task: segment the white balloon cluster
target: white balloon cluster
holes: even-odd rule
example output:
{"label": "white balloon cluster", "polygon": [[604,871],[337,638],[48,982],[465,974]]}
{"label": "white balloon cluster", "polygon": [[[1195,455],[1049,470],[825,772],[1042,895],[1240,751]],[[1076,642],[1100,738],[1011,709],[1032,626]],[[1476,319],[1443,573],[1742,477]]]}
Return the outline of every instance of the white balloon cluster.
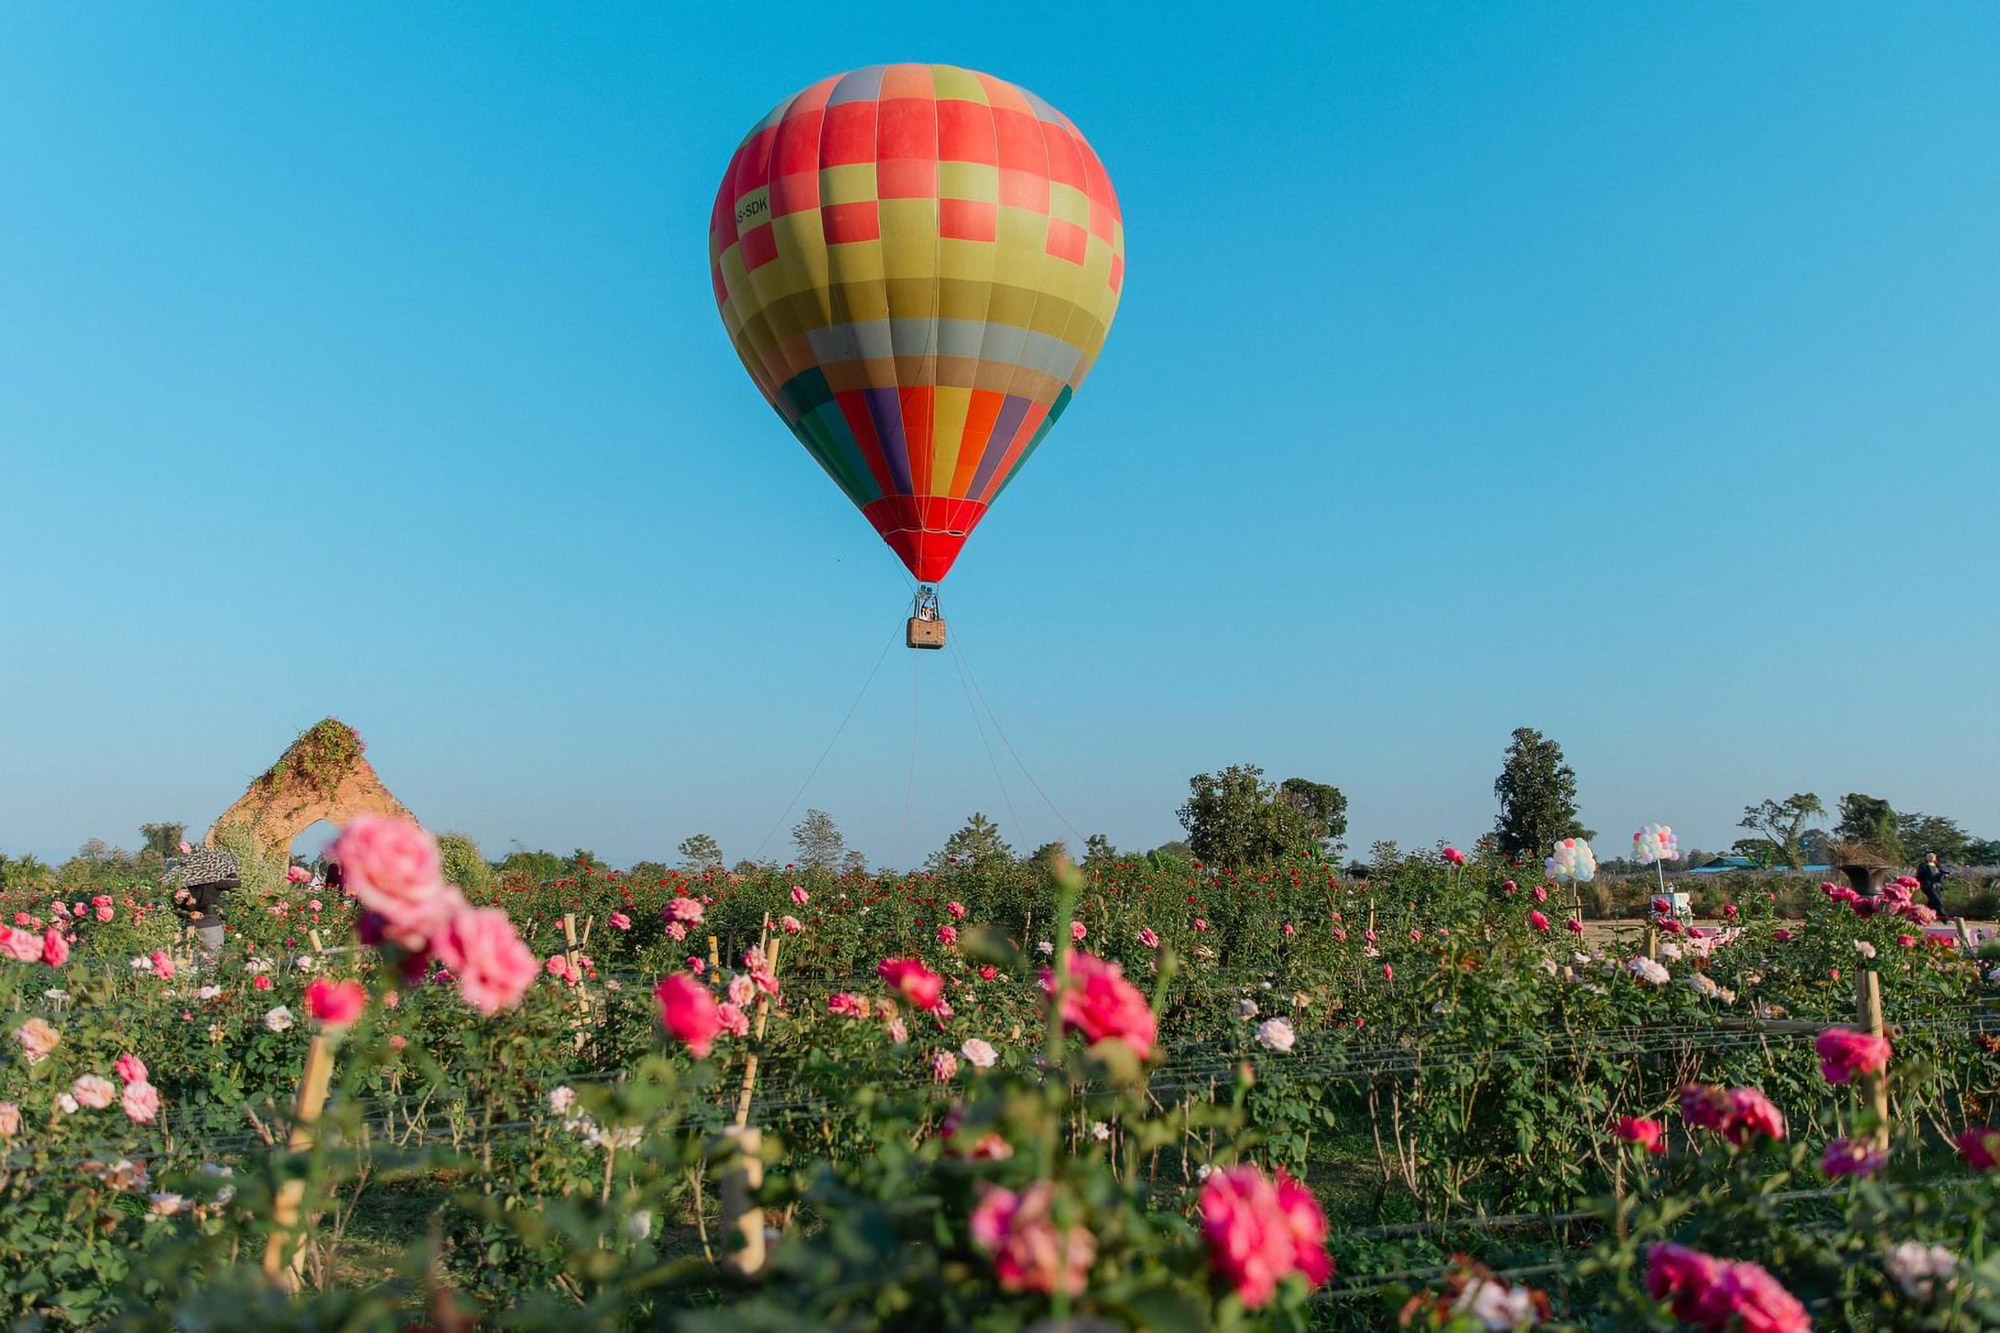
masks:
{"label": "white balloon cluster", "polygon": [[1670,826],[1651,822],[1633,834],[1635,857],[1642,864],[1650,865],[1676,859],[1678,855],[1677,839]]}
{"label": "white balloon cluster", "polygon": [[1588,843],[1582,839],[1569,838],[1556,841],[1554,849],[1555,854],[1545,860],[1546,871],[1553,879],[1586,882],[1593,880],[1597,867],[1596,859]]}

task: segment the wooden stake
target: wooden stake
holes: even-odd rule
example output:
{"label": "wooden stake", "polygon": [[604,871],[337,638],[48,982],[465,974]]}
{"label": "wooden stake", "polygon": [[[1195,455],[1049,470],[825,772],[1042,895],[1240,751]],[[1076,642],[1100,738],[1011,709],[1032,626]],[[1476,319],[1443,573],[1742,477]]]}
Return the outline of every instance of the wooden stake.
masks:
{"label": "wooden stake", "polygon": [[589,942],[594,922],[594,913],[586,919],[581,938],[581,943],[583,947],[587,947]]}
{"label": "wooden stake", "polygon": [[[284,1181],[274,1203],[273,1220],[277,1230],[269,1237],[263,1261],[264,1271],[288,1292],[297,1292],[305,1265],[306,1241],[300,1216],[307,1182],[297,1178]],[[332,1048],[327,1034],[321,1031],[312,1038],[296,1097],[288,1151],[294,1154],[307,1152],[313,1144],[313,1128],[321,1117],[327,1097],[332,1069]],[[285,1259],[285,1250],[292,1241],[297,1241],[288,1264]]]}
{"label": "wooden stake", "polygon": [[751,1196],[763,1183],[760,1129],[737,1126],[725,1130],[722,1137],[736,1149],[736,1160],[720,1182],[721,1219],[725,1246],[732,1232],[738,1239],[738,1245],[723,1258],[722,1268],[735,1276],[747,1278],[760,1273],[765,1264],[765,1219],[761,1209],[752,1205]]}
{"label": "wooden stake", "polygon": [[[738,1128],[746,1127],[760,1061],[757,1051],[754,1046],[746,1058],[743,1084],[739,1094],[735,1123]],[[754,1037],[755,1044],[761,1045],[768,1021],[769,996],[760,994],[758,1001]],[[777,973],[782,937],[770,939],[766,965],[773,976]]]}
{"label": "wooden stake", "polygon": [[[1857,972],[1857,1012],[1858,1024],[1862,1030],[1879,1037],[1884,1034],[1884,1020],[1879,973],[1873,969],[1862,969]],[[1876,1148],[1886,1151],[1889,1145],[1890,1104],[1885,1076],[1878,1074],[1863,1076],[1863,1092],[1879,1123],[1874,1135]]]}
{"label": "wooden stake", "polygon": [[315,927],[308,932],[309,940],[316,955],[325,952],[325,947],[318,931]]}

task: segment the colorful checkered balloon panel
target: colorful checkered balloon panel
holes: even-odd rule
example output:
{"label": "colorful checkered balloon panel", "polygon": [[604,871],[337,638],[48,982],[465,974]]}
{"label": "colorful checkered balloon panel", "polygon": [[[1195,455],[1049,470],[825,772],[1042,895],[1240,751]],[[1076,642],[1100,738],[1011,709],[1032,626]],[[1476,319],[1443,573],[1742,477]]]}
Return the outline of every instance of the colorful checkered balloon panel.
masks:
{"label": "colorful checkered balloon panel", "polygon": [[716,198],[710,229],[711,276],[725,327],[749,374],[800,441],[921,582],[937,582],[949,571],[967,537],[1055,423],[1095,363],[1119,303],[1124,273],[1124,234],[1117,201],[1103,165],[1070,121],[1031,93],[986,75],[947,66],[905,64],[871,68],[828,79],[784,102],[752,130],[735,154]]}

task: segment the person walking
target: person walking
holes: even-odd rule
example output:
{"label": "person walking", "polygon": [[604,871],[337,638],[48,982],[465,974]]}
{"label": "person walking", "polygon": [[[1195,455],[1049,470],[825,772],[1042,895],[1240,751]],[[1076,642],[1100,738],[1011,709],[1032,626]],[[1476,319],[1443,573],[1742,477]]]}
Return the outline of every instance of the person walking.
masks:
{"label": "person walking", "polygon": [[1930,852],[1918,869],[1916,877],[1930,907],[1943,919],[1946,915],[1943,893],[1944,882],[1948,874],[1940,863],[1936,852]]}
{"label": "person walking", "polygon": [[161,880],[161,886],[174,889],[174,902],[198,940],[205,970],[213,970],[218,963],[225,939],[225,922],[221,895],[240,886],[240,865],[234,854],[220,847],[194,847],[181,842],[182,860],[171,866]]}

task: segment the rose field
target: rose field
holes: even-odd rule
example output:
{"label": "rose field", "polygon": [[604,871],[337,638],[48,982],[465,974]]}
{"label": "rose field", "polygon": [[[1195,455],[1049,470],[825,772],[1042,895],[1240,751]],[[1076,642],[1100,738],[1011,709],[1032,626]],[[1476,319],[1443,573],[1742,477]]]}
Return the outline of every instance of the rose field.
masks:
{"label": "rose field", "polygon": [[795,871],[634,880],[609,870],[544,884],[500,880],[467,896],[444,883],[435,845],[413,825],[362,818],[336,844],[348,891],[245,878],[219,967],[204,970],[161,888],[140,880],[67,903],[11,892],[0,1002],[9,1012],[0,1087],[5,1310],[21,1326],[443,1328],[533,1326],[714,1328],[1967,1328],[2000,1321],[2000,1264],[1991,1259],[2000,1033],[1984,968],[1892,884],[1878,900],[1803,881],[1747,878],[1705,895],[1716,926],[1572,924],[1570,892],[1498,862],[1424,853],[1352,881],[1316,862],[1246,874],[1136,861],[881,879]]}

